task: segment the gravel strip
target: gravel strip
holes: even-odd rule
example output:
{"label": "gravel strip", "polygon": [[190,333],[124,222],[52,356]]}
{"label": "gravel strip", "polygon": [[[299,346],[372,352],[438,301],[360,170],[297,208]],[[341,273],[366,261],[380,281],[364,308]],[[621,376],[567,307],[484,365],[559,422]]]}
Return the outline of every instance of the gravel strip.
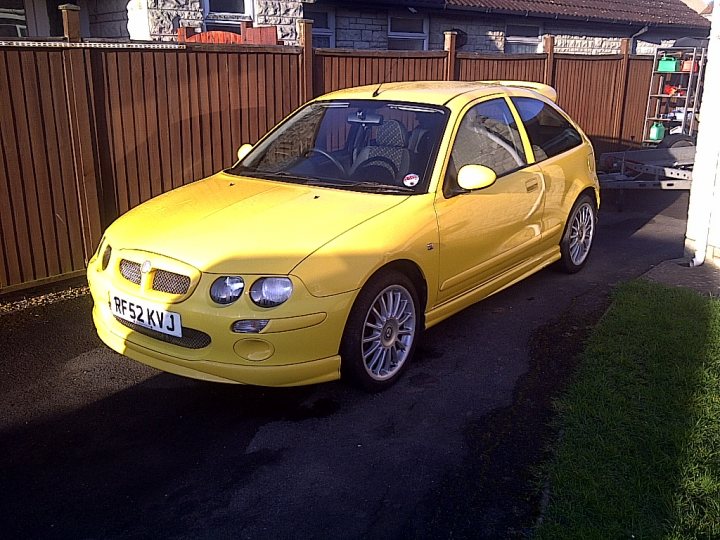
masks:
{"label": "gravel strip", "polygon": [[0,299],[0,317],[27,309],[33,307],[48,305],[61,301],[79,297],[89,294],[89,290],[88,286],[71,287],[64,290],[41,295],[34,296],[14,301],[3,303]]}

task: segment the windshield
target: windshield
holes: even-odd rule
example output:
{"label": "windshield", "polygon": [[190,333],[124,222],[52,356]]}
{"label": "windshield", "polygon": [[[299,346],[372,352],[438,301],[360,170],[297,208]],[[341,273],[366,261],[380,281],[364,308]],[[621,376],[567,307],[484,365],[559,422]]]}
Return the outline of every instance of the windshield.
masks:
{"label": "windshield", "polygon": [[346,189],[392,193],[414,194],[426,191],[434,158],[448,116],[445,108],[407,103],[369,100],[348,100],[315,102],[306,106],[282,124],[269,137],[254,148],[246,158],[227,171],[232,174]]}

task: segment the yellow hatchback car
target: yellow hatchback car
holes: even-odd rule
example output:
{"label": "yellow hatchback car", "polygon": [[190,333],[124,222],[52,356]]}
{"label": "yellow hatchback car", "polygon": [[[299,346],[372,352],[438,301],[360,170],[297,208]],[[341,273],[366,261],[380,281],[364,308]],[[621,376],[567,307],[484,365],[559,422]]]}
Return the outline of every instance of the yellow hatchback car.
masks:
{"label": "yellow hatchback car", "polygon": [[93,318],[101,339],[116,352],[168,372],[212,381],[274,386],[304,385],[348,377],[370,391],[380,390],[395,382],[411,360],[421,331],[552,263],[574,273],[586,264],[596,229],[599,189],[592,146],[579,127],[555,103],[555,90],[539,83],[509,82],[422,82],[383,84],[331,92],[301,107],[253,146],[241,146],[234,167],[149,200],[116,220],[108,229],[86,272],[94,301]]}

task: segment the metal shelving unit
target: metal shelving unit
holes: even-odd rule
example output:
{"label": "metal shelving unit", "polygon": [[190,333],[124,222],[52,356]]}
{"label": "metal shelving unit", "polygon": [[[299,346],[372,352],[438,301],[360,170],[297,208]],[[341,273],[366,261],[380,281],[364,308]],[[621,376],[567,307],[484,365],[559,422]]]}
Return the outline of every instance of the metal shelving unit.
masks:
{"label": "metal shelving unit", "polygon": [[[701,98],[707,53],[706,47],[670,47],[657,49],[654,56],[653,70],[648,92],[648,96],[643,134],[643,144],[656,144],[660,141],[650,139],[649,135],[652,125],[657,122],[662,122],[666,129],[666,136],[672,133],[681,133],[692,137],[696,136],[698,125],[698,115]],[[676,58],[681,69],[677,71],[659,71],[659,63],[662,58]],[[667,88],[673,88],[672,93],[667,93]],[[682,68],[689,65],[689,69]]]}

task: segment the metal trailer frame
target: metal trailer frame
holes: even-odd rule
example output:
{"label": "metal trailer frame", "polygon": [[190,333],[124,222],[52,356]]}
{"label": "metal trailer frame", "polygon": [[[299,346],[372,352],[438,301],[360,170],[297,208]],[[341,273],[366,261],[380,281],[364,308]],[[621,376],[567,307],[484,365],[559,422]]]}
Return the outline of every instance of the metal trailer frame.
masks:
{"label": "metal trailer frame", "polygon": [[621,152],[605,153],[600,156],[600,167],[609,171],[597,173],[601,188],[608,189],[645,189],[690,190],[692,178],[692,168],[697,147],[693,146],[645,149]]}

